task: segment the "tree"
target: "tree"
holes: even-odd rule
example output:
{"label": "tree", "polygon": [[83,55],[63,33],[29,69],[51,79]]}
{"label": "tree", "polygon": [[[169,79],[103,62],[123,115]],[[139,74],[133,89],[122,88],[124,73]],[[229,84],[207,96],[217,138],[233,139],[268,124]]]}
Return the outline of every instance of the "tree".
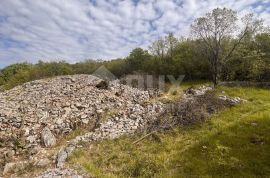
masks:
{"label": "tree", "polygon": [[168,56],[169,55],[172,59],[173,55],[173,51],[175,48],[177,44],[178,40],[174,37],[173,33],[169,33],[169,35],[165,37],[165,41],[167,49]]}
{"label": "tree", "polygon": [[164,59],[164,55],[166,54],[166,43],[164,39],[162,38],[161,38],[157,40],[152,43],[149,47],[150,52],[155,56],[160,57],[158,58]]}
{"label": "tree", "polygon": [[1,82],[2,80],[1,85],[2,85],[9,81],[11,77],[12,78],[15,75],[23,71],[27,71],[31,69],[29,68],[32,68],[32,64],[26,63],[20,63],[16,64],[13,64],[9,66],[6,67],[0,71],[1,75],[0,73]]}
{"label": "tree", "polygon": [[[235,50],[241,43],[246,36],[254,34],[262,25],[262,21],[255,19],[252,14],[248,14],[243,18],[241,20],[242,25],[240,25],[237,16],[237,12],[230,9],[224,8],[215,8],[212,12],[208,13],[204,16],[196,19],[191,26],[191,30],[195,37],[199,38],[206,51],[210,65],[212,76],[212,80],[215,86],[218,84],[219,74],[224,61],[229,60]],[[229,40],[233,42],[229,49],[225,47]]]}
{"label": "tree", "polygon": [[259,53],[262,60],[261,64],[261,68],[259,69],[261,74],[260,79],[261,80],[269,81],[270,79],[270,50],[269,52],[270,46],[270,31],[268,32],[266,32],[256,35],[255,41],[258,52]]}
{"label": "tree", "polygon": [[258,50],[260,50],[261,53],[263,53],[263,55],[268,57],[269,59],[270,57],[270,50],[269,52],[270,46],[270,32],[268,33],[264,32],[266,33],[261,33],[257,35],[255,36],[257,37],[255,37]]}
{"label": "tree", "polygon": [[143,66],[142,65],[144,61],[150,59],[151,56],[148,53],[148,51],[144,50],[141,48],[136,48],[132,50],[127,58],[127,61],[130,67],[130,68],[132,71],[142,69]]}

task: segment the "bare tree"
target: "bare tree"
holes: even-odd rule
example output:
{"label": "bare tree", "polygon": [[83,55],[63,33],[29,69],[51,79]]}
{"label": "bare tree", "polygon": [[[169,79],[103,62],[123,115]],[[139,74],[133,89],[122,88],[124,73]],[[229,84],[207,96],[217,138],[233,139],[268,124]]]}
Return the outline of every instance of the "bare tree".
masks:
{"label": "bare tree", "polygon": [[178,41],[177,38],[174,37],[173,33],[169,33],[166,37],[162,38],[162,37],[152,43],[149,47],[150,52],[154,55],[160,57],[158,58],[164,59],[165,55],[172,57],[173,53],[173,48],[174,50],[176,46]]}
{"label": "bare tree", "polygon": [[[215,8],[212,12],[208,13],[203,17],[198,18],[192,23],[191,28],[192,34],[196,37],[202,42],[203,46],[206,50],[207,57],[211,66],[212,80],[215,85],[219,84],[218,83],[220,68],[222,65],[222,61],[226,61],[231,58],[233,53],[242,42],[245,37],[254,33],[259,30],[262,25],[262,21],[254,18],[253,14],[248,14],[241,19],[241,21],[238,21],[237,12],[230,9],[224,8]],[[230,38],[233,43],[229,49],[225,49],[225,44]]]}
{"label": "bare tree", "polygon": [[165,37],[165,41],[168,55],[171,57],[173,56],[173,48],[174,50],[176,46],[178,41],[177,38],[176,39],[173,33],[169,33],[168,36]]}
{"label": "bare tree", "polygon": [[166,52],[166,47],[165,40],[162,38],[159,39],[152,43],[149,47],[149,49],[152,54],[157,56],[161,58],[162,59],[163,59]]}

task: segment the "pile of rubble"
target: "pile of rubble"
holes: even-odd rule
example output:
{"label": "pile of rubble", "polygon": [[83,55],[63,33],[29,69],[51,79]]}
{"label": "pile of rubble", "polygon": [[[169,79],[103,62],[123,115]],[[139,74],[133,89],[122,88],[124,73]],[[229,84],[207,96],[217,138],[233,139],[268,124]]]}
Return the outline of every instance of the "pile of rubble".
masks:
{"label": "pile of rubble", "polygon": [[[63,167],[66,160],[80,143],[83,142],[95,141],[105,139],[113,139],[119,137],[123,135],[130,135],[143,128],[150,122],[157,119],[164,111],[164,107],[165,105],[159,102],[154,102],[156,103],[149,104],[145,107],[139,104],[136,104],[132,107],[128,107],[127,110],[119,111],[118,115],[114,117],[110,118],[105,122],[100,124],[100,126],[96,129],[83,135],[77,137],[72,140],[70,140],[68,144],[60,150],[55,159],[56,167]],[[125,113],[129,113],[129,117],[126,116]]]}
{"label": "pile of rubble", "polygon": [[224,95],[220,95],[218,98],[224,101],[228,101],[234,105],[235,105],[241,102],[246,102],[247,100],[242,99],[239,97],[229,97]]}
{"label": "pile of rubble", "polygon": [[[145,108],[144,101],[149,99],[156,94],[150,91],[144,91],[114,82],[108,83],[99,78],[89,75],[75,75],[73,76],[65,76],[49,79],[45,79],[26,83],[11,90],[0,93],[0,154],[0,159],[4,162],[13,160],[19,155],[23,153],[30,153],[31,156],[38,153],[40,147],[50,147],[55,145],[57,138],[62,135],[70,132],[78,127],[86,127],[91,126],[92,131],[91,140],[96,140],[102,138],[114,138],[124,134],[132,134],[142,125],[147,122],[147,118],[154,118],[162,107],[162,103],[150,104]],[[105,122],[101,123],[103,115],[107,117]],[[86,138],[90,138],[89,134]]]}
{"label": "pile of rubble", "polygon": [[194,96],[198,96],[206,94],[207,92],[213,90],[213,87],[207,86],[202,86],[198,88],[192,88],[192,87],[187,89],[184,94],[184,97]]}
{"label": "pile of rubble", "polygon": [[[190,88],[186,90],[183,97],[186,98],[193,98],[195,96],[200,96],[204,95],[208,92],[214,89],[212,88],[214,87],[206,86],[201,86],[198,88]],[[241,102],[246,102],[246,100],[244,100],[239,97],[231,97],[223,95],[219,95],[218,98],[219,99],[223,101],[227,102],[233,105],[237,104]]]}

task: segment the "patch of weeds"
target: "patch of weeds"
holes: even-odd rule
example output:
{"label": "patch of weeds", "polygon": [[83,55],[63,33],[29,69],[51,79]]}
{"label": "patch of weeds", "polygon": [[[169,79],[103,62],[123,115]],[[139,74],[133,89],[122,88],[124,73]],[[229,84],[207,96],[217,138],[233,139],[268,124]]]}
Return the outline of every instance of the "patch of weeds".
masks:
{"label": "patch of weeds", "polygon": [[153,177],[153,175],[158,174],[159,174],[163,167],[162,163],[159,162],[148,158],[146,157],[136,157],[135,159],[131,160],[131,163],[130,163],[124,167],[123,171],[124,175],[128,175],[130,177]]}

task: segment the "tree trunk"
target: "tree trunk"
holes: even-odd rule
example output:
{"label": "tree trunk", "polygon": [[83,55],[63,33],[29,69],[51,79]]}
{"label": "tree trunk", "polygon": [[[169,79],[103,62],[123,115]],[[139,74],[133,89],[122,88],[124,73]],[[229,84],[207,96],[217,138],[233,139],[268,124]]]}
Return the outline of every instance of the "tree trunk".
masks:
{"label": "tree trunk", "polygon": [[218,77],[216,72],[214,75],[214,81],[213,79],[214,87],[216,87],[218,83]]}
{"label": "tree trunk", "polygon": [[215,87],[216,87],[218,83],[218,71],[219,73],[218,68],[218,58],[214,57],[216,58],[213,58],[212,72],[213,74],[212,73],[213,79],[212,79],[214,86]]}

